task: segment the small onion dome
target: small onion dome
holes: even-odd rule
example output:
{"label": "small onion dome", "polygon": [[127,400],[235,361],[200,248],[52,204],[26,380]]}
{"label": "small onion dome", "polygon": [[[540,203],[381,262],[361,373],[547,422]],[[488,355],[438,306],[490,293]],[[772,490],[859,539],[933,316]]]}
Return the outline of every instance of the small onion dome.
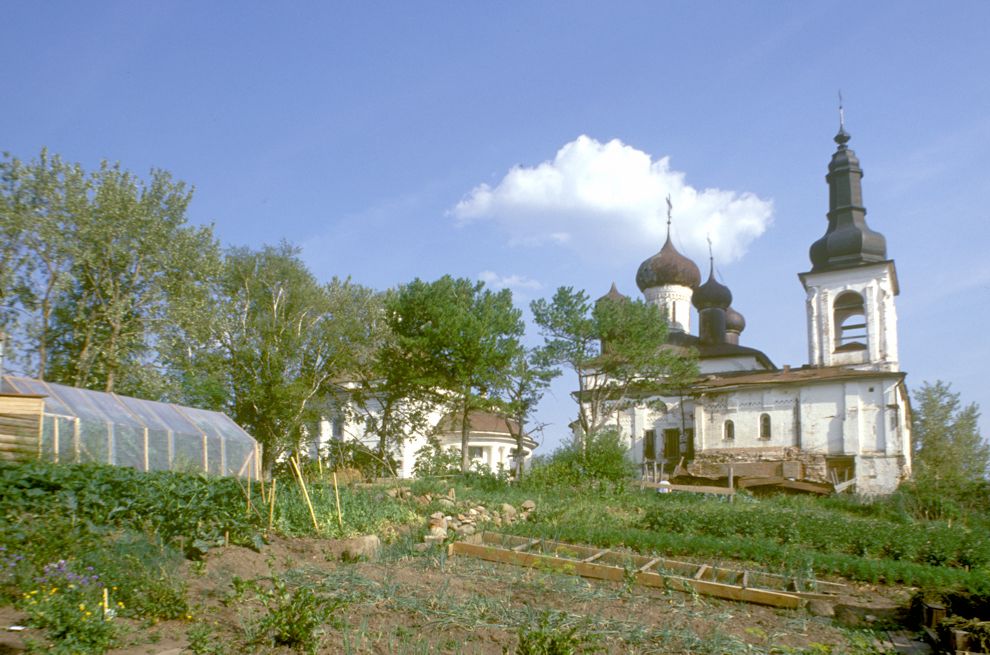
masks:
{"label": "small onion dome", "polygon": [[740,333],[746,328],[746,323],[743,315],[733,308],[731,307],[725,310],[726,322],[726,331]]}
{"label": "small onion dome", "polygon": [[673,245],[668,233],[666,242],[658,253],[643,262],[639,268],[636,278],[637,285],[641,291],[652,288],[668,285],[678,285],[694,289],[700,284],[700,271],[694,262],[679,253]]}
{"label": "small onion dome", "polygon": [[597,299],[596,304],[606,301],[621,302],[627,302],[631,299],[618,291],[616,284],[613,281],[610,290],[604,295]]}
{"label": "small onion dome", "polygon": [[714,266],[712,265],[708,280],[694,291],[692,298],[692,304],[699,310],[710,308],[715,308],[728,309],[732,301],[732,296],[731,292],[728,288],[717,281],[714,276]]}

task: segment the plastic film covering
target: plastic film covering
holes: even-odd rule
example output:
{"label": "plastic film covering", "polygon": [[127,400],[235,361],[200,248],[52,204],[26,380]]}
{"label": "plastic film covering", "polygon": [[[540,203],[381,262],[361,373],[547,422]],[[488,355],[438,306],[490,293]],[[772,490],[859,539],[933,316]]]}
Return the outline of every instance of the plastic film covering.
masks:
{"label": "plastic film covering", "polygon": [[255,439],[223,413],[77,388],[15,376],[4,376],[0,388],[4,392],[45,396],[40,438],[40,452],[43,459],[58,462],[95,462],[134,467],[143,470],[176,470],[256,478],[260,470],[260,450]]}

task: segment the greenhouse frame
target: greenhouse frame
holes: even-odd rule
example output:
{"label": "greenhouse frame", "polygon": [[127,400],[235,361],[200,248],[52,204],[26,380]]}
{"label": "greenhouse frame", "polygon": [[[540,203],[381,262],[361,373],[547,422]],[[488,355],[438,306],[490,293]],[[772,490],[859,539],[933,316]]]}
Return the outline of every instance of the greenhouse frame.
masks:
{"label": "greenhouse frame", "polygon": [[0,384],[0,458],[9,460],[39,458],[45,461],[72,463],[94,462],[131,467],[146,471],[159,470],[187,471],[258,479],[260,472],[260,448],[257,441],[224,413],[67,386],[28,378],[7,375]]}

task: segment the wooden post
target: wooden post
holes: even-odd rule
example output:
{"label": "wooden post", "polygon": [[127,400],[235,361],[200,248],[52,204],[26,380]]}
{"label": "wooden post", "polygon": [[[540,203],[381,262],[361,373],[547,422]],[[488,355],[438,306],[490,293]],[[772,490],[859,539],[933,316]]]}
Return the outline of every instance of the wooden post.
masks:
{"label": "wooden post", "polygon": [[174,470],[174,432],[170,429],[166,429],[167,439],[166,438],[167,443],[168,469],[170,470]]}
{"label": "wooden post", "polygon": [[294,457],[290,457],[290,462],[296,474],[298,483],[302,492],[305,501],[309,510],[315,531],[319,534],[319,527],[303,476],[302,476],[300,467]]}
{"label": "wooden post", "polygon": [[59,440],[59,420],[57,416],[52,416],[53,426],[53,463],[59,463],[59,449],[60,445]]}
{"label": "wooden post", "polygon": [[203,472],[209,472],[208,461],[208,442],[206,434],[202,432],[201,442],[202,440],[202,458]]}
{"label": "wooden post", "polygon": [[106,421],[107,437],[107,463],[112,465],[115,464],[115,445],[113,425],[110,421]]}
{"label": "wooden post", "polygon": [[143,459],[144,471],[146,472],[150,471],[149,442],[149,431],[147,427],[143,427]]}
{"label": "wooden post", "polygon": [[333,483],[335,495],[337,512],[338,524],[342,532],[343,530],[342,515],[340,499],[337,480],[336,471],[333,471]]}
{"label": "wooden post", "polygon": [[[728,486],[730,490],[734,490],[734,474],[733,467],[730,463],[728,470]],[[734,502],[734,493],[730,495],[730,503]]]}
{"label": "wooden post", "polygon": [[268,531],[271,532],[273,526],[273,522],[275,503],[276,482],[276,478],[273,477],[270,488],[269,505],[269,512]]}
{"label": "wooden post", "polygon": [[74,458],[74,463],[80,463],[81,455],[81,419],[77,416],[74,420],[73,440]]}

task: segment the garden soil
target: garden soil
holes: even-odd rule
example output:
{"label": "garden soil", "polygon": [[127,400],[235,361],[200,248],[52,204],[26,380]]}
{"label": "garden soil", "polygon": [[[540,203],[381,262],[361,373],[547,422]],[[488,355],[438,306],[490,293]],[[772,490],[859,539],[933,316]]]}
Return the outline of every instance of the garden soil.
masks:
{"label": "garden soil", "polygon": [[[594,652],[623,653],[763,652],[861,652],[872,639],[870,633],[846,628],[832,617],[815,615],[807,609],[785,610],[630,585],[587,580],[567,575],[448,556],[440,547],[417,553],[410,542],[386,548],[379,562],[341,562],[344,542],[305,538],[276,539],[260,552],[233,546],[210,552],[202,562],[186,562],[183,572],[193,609],[187,619],[150,625],[130,622],[116,655],[156,655],[189,653],[189,628],[201,627],[200,653],[294,652],[285,647],[243,644],[262,609],[250,592],[245,592],[243,582],[256,580],[263,584],[275,574],[295,585],[310,585],[319,592],[342,600],[321,640],[318,653],[470,653],[498,655],[515,652],[521,635],[539,630],[541,619],[563,632],[593,640]],[[880,619],[893,607],[906,605],[910,589],[867,586],[847,583],[849,592],[840,602],[856,610],[844,612],[869,624]],[[24,616],[9,608],[0,608],[0,655],[20,652],[31,631],[11,632],[6,628],[24,621]]]}

